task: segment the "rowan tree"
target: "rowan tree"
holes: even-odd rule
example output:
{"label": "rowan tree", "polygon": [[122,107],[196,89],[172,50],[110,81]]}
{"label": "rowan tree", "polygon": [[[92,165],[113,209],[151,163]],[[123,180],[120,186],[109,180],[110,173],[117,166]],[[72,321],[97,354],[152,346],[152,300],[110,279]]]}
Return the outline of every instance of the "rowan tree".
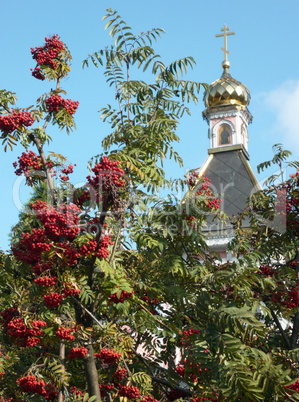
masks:
{"label": "rowan tree", "polygon": [[[210,190],[208,180],[193,171],[183,180],[171,183],[164,178],[163,161],[168,157],[183,163],[172,144],[179,139],[176,132],[180,117],[189,111],[185,103],[196,100],[202,84],[181,78],[195,63],[192,57],[182,58],[166,66],[151,45],[164,31],[156,28],[136,36],[115,11],[109,9],[105,17],[113,45],[88,56],[83,65],[103,66],[108,85],[115,88],[115,106],[109,105],[102,109],[102,118],[111,126],[111,133],[103,141],[103,152],[90,162],[90,172],[82,188],[75,188],[69,180],[74,168],[61,154],[46,153],[48,124],[70,131],[75,128],[74,118],[79,102],[68,99],[60,83],[70,72],[71,53],[57,35],[45,39],[45,45],[30,49],[37,66],[32,71],[33,78],[51,82],[52,89],[39,98],[34,108],[16,108],[16,95],[4,89],[0,93],[0,129],[5,149],[20,144],[26,149],[14,164],[16,175],[25,175],[27,184],[33,187],[33,195],[12,232],[11,253],[1,253],[2,274],[0,278],[1,356],[0,394],[3,401],[40,401],[47,400],[70,401],[127,401],[150,402],[183,399],[195,402],[202,400],[255,401],[298,400],[295,383],[298,376],[296,362],[297,336],[291,347],[283,343],[287,333],[279,330],[280,316],[290,320],[298,307],[294,271],[284,265],[287,278],[279,284],[292,290],[292,296],[285,298],[280,291],[270,293],[276,277],[260,266],[267,252],[254,253],[254,233],[262,233],[260,242],[274,259],[274,235],[265,237],[266,230],[252,224],[252,231],[244,234],[236,223],[238,239],[237,261],[223,263],[208,248],[201,229],[210,213],[221,219],[225,219],[219,210],[220,201]],[[181,203],[173,196],[162,199],[157,196],[159,188],[168,187],[170,195],[174,185],[185,185],[186,195]],[[290,182],[291,215],[296,222],[295,177]],[[132,79],[134,72],[143,70],[153,75],[152,83]],[[271,187],[265,197],[268,203],[261,204],[267,214],[271,209]]]}

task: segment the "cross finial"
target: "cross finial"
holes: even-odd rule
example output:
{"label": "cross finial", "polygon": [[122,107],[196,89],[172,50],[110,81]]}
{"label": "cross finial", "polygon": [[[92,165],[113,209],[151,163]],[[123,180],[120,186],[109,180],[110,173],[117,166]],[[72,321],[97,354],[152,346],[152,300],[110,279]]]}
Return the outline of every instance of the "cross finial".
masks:
{"label": "cross finial", "polygon": [[220,49],[224,52],[224,63],[229,65],[228,62],[228,54],[230,54],[229,50],[228,52],[227,40],[227,36],[236,34],[234,33],[236,32],[227,32],[231,29],[227,25],[223,25],[225,26],[220,30],[224,33],[214,35],[217,37],[224,37],[224,47]]}

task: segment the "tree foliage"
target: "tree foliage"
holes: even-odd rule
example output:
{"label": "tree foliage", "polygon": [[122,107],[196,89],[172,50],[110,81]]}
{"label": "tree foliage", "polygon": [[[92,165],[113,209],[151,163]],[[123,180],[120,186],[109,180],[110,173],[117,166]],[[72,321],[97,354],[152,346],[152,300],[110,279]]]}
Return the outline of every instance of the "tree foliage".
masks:
{"label": "tree foliage", "polygon": [[[189,111],[186,102],[195,101],[202,84],[182,79],[195,62],[192,57],[182,58],[166,66],[151,47],[164,31],[156,28],[136,36],[115,11],[109,9],[104,19],[114,45],[89,55],[83,64],[104,68],[107,84],[115,89],[115,105],[108,105],[101,110],[103,120],[110,124],[111,132],[103,141],[103,154],[93,157],[85,185],[75,189],[68,178],[74,169],[61,154],[44,151],[51,139],[46,132],[49,124],[68,131],[75,128],[74,115],[79,104],[64,97],[61,81],[69,72],[70,53],[58,36],[46,38],[45,46],[30,50],[37,65],[33,72],[34,78],[56,82],[56,86],[37,100],[36,108],[18,109],[16,95],[6,90],[0,91],[0,129],[5,149],[20,144],[26,148],[14,166],[18,175],[25,175],[27,184],[33,187],[33,194],[11,234],[11,253],[0,255],[2,274],[0,278],[1,356],[0,401],[127,401],[150,402],[183,399],[197,402],[201,400],[260,401],[299,400],[297,378],[299,313],[297,274],[298,263],[297,222],[298,174],[255,195],[244,214],[250,218],[251,226],[245,232],[240,221],[235,221],[236,239],[230,244],[237,258],[224,263],[208,249],[202,229],[210,212],[224,220],[219,208],[219,201],[210,190],[208,181],[191,171],[185,181],[186,197],[179,204],[174,196],[162,199],[156,195],[159,188],[170,184],[165,178],[163,163],[166,157],[183,163],[173,146],[179,139],[176,133],[180,117]],[[131,79],[141,71],[151,73],[152,83]],[[288,155],[279,148],[280,155],[270,163],[284,162]]]}

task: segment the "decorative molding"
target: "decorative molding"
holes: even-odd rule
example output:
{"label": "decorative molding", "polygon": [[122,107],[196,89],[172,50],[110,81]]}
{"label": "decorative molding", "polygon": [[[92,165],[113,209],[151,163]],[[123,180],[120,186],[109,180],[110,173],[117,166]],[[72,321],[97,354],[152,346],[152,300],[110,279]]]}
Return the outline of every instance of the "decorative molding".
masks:
{"label": "decorative molding", "polygon": [[203,111],[203,118],[209,121],[212,119],[219,118],[223,118],[231,116],[235,117],[236,116],[242,116],[248,125],[252,122],[252,118],[253,118],[251,114],[247,108],[243,108],[236,106],[234,108],[230,107],[223,110],[223,106],[222,108],[207,108],[207,109]]}
{"label": "decorative molding", "polygon": [[215,147],[208,149],[208,154],[211,155],[216,153],[232,151],[236,151],[240,150],[245,156],[248,161],[249,159],[249,154],[243,144],[234,144],[236,145],[231,145]]}

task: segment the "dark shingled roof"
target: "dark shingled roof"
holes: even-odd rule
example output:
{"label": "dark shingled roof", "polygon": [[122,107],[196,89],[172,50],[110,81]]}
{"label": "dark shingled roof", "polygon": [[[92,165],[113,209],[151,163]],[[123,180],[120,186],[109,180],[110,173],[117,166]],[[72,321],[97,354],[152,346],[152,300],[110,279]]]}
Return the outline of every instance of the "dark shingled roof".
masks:
{"label": "dark shingled roof", "polygon": [[[245,209],[250,195],[260,189],[259,184],[248,162],[249,157],[247,152],[242,145],[235,145],[226,147],[210,149],[209,152],[210,156],[207,162],[201,170],[201,175],[207,177],[211,182],[211,189],[217,197],[222,200],[220,209],[230,217],[237,216]],[[216,221],[212,221],[212,217],[208,221],[206,231],[209,231],[211,237],[221,235],[219,231],[226,232],[231,232],[232,228],[232,224],[222,225]],[[244,220],[243,225],[244,227],[248,226],[248,222]]]}

